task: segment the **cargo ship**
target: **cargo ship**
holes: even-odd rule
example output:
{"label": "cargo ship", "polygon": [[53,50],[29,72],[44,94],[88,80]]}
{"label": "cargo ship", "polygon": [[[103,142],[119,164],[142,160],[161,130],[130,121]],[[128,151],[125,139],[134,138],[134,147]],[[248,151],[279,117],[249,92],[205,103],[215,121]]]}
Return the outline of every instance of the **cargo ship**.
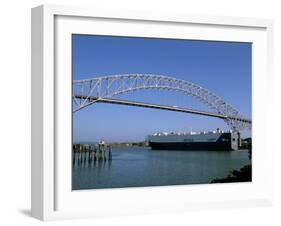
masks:
{"label": "cargo ship", "polygon": [[238,150],[240,145],[240,136],[239,132],[227,131],[225,132],[218,129],[217,130],[206,132],[200,132],[178,133],[173,132],[169,133],[166,132],[156,133],[148,136],[148,143],[152,150],[190,150],[194,151],[198,150],[217,151],[227,151]]}

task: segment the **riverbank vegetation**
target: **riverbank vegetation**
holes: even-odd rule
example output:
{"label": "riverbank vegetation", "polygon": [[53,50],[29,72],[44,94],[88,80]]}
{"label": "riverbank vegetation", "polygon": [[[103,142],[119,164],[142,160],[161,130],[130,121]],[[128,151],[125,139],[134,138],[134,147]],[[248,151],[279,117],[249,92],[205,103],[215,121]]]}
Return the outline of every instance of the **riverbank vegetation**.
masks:
{"label": "riverbank vegetation", "polygon": [[211,183],[223,183],[240,182],[251,182],[252,180],[252,167],[251,165],[247,165],[237,170],[235,170],[231,171],[229,175],[225,178],[218,178],[211,181]]}
{"label": "riverbank vegetation", "polygon": [[[251,182],[252,180],[252,164],[250,164],[244,166],[238,170],[233,170],[229,173],[227,177],[223,178],[217,178],[211,181],[211,183],[223,183],[242,182]],[[248,157],[251,161],[252,157],[252,148],[251,143],[248,147]]]}

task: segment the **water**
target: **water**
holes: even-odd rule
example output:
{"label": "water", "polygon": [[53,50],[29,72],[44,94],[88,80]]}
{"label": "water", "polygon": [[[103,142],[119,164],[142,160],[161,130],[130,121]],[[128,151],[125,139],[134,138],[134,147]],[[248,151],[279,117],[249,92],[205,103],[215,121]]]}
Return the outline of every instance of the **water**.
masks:
{"label": "water", "polygon": [[84,155],[80,159],[79,154],[73,155],[72,185],[73,189],[87,189],[112,188],[150,186],[173,185],[193,184],[210,183],[213,179],[226,177],[231,170],[238,169],[250,163],[247,151],[233,151],[229,152],[219,151],[159,151],[142,148],[113,148],[113,152],[112,161],[101,162],[97,161],[90,161],[88,154]]}

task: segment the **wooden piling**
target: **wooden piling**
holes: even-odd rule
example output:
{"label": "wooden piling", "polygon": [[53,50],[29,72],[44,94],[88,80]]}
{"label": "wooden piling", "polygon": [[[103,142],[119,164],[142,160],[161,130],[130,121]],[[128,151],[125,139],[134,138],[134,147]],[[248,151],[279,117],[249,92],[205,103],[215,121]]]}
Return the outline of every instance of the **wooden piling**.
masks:
{"label": "wooden piling", "polygon": [[95,147],[94,149],[94,163],[96,161],[97,157],[97,151]]}
{"label": "wooden piling", "polygon": [[110,146],[109,145],[108,156],[109,161],[113,160],[112,159],[112,147]]}

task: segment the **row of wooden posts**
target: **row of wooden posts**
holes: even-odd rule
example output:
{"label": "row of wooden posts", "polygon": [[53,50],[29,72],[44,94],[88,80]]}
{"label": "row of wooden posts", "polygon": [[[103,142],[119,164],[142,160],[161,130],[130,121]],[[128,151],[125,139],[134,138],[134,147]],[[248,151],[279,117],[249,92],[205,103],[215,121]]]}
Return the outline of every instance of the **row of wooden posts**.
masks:
{"label": "row of wooden posts", "polygon": [[112,160],[112,148],[110,145],[100,144],[98,144],[97,148],[95,145],[91,145],[87,144],[88,145],[82,144],[74,144],[73,146],[73,150],[74,154],[78,153],[80,156],[81,158],[82,156],[83,152],[85,156],[86,153],[89,153],[89,159],[92,160],[92,159],[95,161],[101,161]]}

